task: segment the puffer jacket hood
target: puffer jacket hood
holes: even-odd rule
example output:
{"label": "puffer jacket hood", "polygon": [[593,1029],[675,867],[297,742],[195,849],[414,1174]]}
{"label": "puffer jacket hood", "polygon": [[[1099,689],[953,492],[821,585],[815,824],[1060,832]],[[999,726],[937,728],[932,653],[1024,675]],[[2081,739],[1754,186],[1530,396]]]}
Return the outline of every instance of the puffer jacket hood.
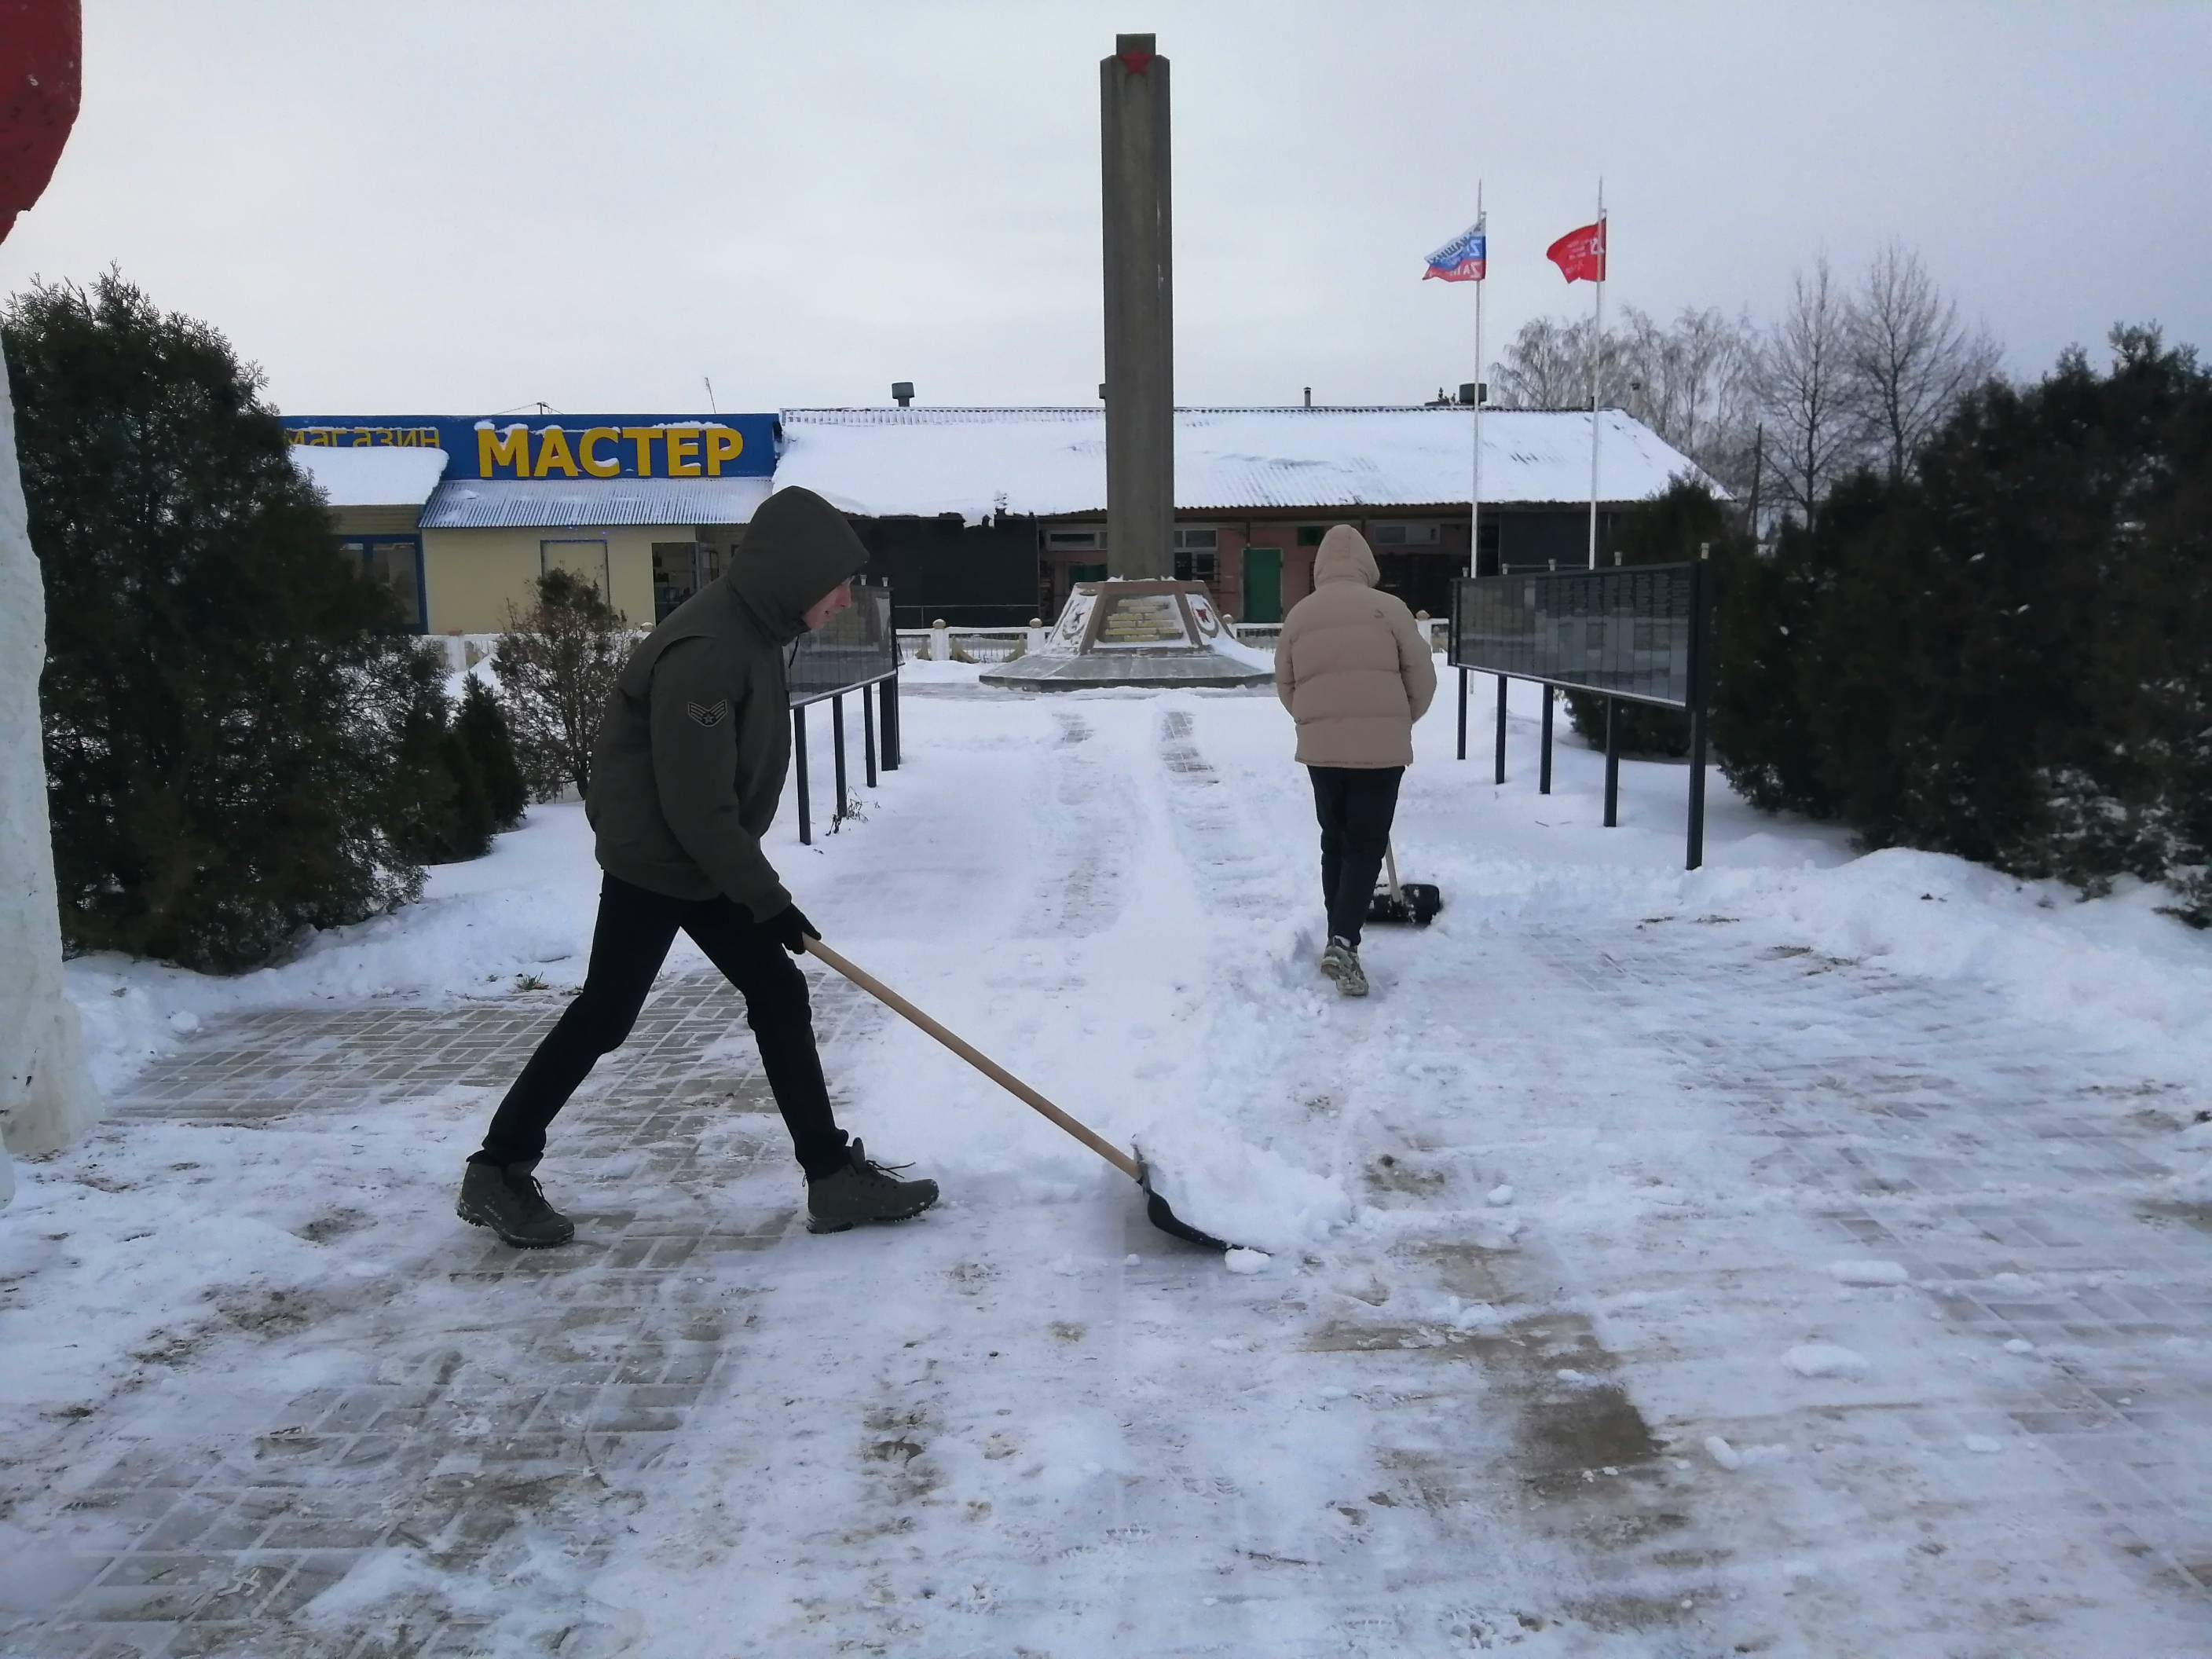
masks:
{"label": "puffer jacket hood", "polygon": [[743,541],[721,579],[763,630],[778,644],[787,644],[805,632],[804,612],[866,565],[868,552],[846,517],[818,494],[793,485],[773,493],[752,517]]}
{"label": "puffer jacket hood", "polygon": [[1316,555],[1314,578],[1316,587],[1328,583],[1355,580],[1370,588],[1379,586],[1380,574],[1370,545],[1358,530],[1348,525],[1338,525],[1327,532]]}

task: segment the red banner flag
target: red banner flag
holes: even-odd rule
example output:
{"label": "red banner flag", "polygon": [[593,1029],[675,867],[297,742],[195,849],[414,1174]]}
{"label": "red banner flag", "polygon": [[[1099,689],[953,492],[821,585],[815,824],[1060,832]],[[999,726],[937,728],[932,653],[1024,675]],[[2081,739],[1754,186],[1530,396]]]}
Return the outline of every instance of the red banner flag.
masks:
{"label": "red banner flag", "polygon": [[1549,246],[1546,256],[1558,265],[1567,283],[1581,280],[1602,283],[1606,278],[1607,243],[1605,219],[1569,232]]}

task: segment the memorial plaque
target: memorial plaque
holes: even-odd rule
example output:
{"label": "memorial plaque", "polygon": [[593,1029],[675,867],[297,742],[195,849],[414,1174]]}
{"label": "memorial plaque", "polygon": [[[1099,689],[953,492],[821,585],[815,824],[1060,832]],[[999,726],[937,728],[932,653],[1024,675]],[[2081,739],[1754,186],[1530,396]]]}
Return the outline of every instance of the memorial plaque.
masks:
{"label": "memorial plaque", "polygon": [[854,604],[821,629],[805,633],[799,641],[787,672],[789,706],[797,708],[893,677],[899,668],[898,647],[891,621],[891,590],[887,586],[862,586],[854,589]]}
{"label": "memorial plaque", "polygon": [[1094,649],[1188,648],[1193,644],[1178,597],[1171,592],[1111,597],[1109,610],[1097,629]]}
{"label": "memorial plaque", "polygon": [[1457,667],[1534,680],[1567,689],[1597,691],[1640,702],[1687,708],[1692,695],[1691,648],[1695,623],[1697,572],[1692,565],[1674,565],[1462,579],[1449,659]]}

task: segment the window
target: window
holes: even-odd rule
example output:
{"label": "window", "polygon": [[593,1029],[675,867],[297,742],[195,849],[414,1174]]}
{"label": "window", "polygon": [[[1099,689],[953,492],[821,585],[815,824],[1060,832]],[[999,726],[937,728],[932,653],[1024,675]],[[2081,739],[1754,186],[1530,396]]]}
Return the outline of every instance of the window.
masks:
{"label": "window", "polygon": [[1176,580],[1203,582],[1212,587],[1218,580],[1218,531],[1213,528],[1178,527],[1173,531],[1174,569]]}
{"label": "window", "polygon": [[1056,531],[1046,532],[1046,546],[1052,550],[1094,550],[1104,545],[1104,532],[1095,529],[1080,531]]}
{"label": "window", "polygon": [[347,538],[339,543],[341,553],[360,561],[365,575],[392,593],[406,627],[417,634],[424,631],[420,538],[413,537]]}
{"label": "window", "polygon": [[1318,547],[1324,538],[1326,527],[1320,526],[1301,526],[1297,528],[1296,545],[1299,547]]}
{"label": "window", "polygon": [[698,592],[702,581],[701,553],[704,550],[693,542],[657,542],[651,544],[656,621],[664,620],[678,607]]}
{"label": "window", "polygon": [[549,574],[557,569],[567,571],[597,586],[603,599],[611,599],[606,543],[604,539],[541,539],[541,574]]}
{"label": "window", "polygon": [[1424,523],[1387,523],[1373,526],[1372,540],[1376,546],[1403,547],[1436,545],[1441,541],[1441,526],[1434,522]]}

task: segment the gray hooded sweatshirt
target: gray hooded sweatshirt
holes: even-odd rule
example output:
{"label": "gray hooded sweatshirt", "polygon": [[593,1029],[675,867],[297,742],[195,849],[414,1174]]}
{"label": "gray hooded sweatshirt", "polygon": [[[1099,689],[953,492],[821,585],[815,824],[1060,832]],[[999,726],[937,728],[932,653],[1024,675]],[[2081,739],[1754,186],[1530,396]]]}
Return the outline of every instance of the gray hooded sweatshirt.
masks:
{"label": "gray hooded sweatshirt", "polygon": [[760,845],[779,805],[791,754],[786,649],[805,631],[804,611],[864,567],[867,550],[843,515],[815,493],[796,486],[775,492],[756,514],[726,574],[680,606],[635,648],[618,678],[594,745],[587,815],[595,832],[598,862],[611,876],[667,896],[695,901],[725,895],[764,921],[793,902]]}

